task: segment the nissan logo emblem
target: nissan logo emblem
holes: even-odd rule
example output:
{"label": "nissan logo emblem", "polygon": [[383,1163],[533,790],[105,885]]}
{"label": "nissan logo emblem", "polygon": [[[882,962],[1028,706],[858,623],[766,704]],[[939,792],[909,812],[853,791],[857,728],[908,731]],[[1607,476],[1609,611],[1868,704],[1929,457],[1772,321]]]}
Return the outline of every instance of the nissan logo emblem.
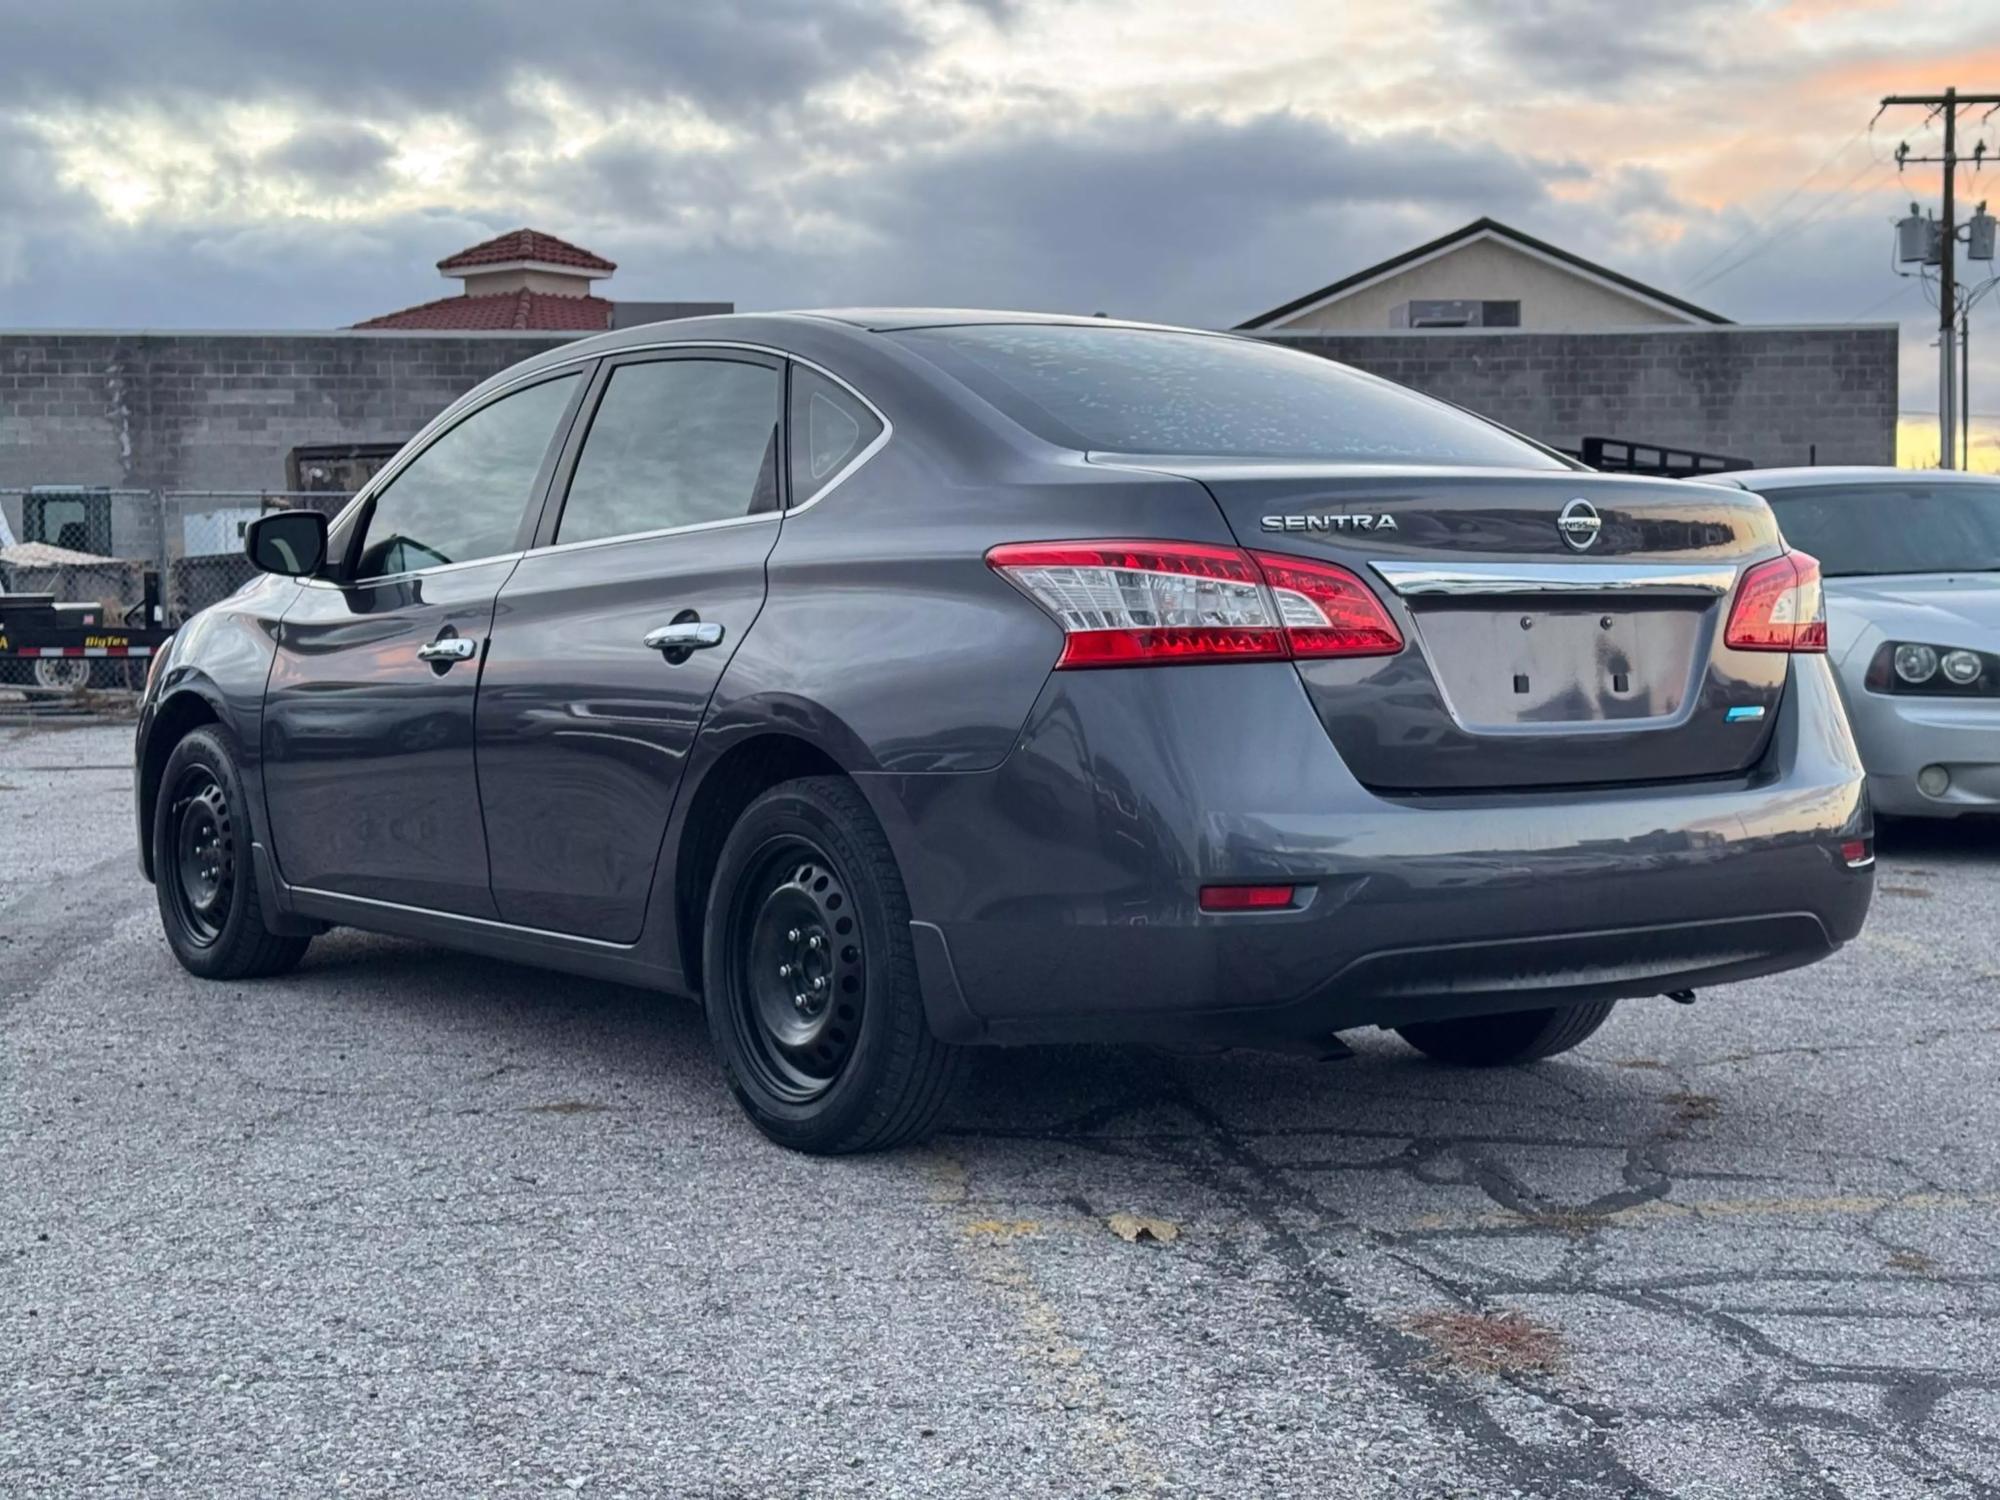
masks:
{"label": "nissan logo emblem", "polygon": [[1571,500],[1564,506],[1557,519],[1558,530],[1564,542],[1574,550],[1583,552],[1597,543],[1602,524],[1599,514],[1593,505],[1581,497]]}

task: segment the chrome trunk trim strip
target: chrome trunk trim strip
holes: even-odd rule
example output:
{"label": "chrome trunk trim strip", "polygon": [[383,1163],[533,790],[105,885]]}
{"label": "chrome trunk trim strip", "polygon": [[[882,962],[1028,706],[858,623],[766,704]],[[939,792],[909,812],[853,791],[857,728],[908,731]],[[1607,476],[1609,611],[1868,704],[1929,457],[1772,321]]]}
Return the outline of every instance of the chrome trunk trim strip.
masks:
{"label": "chrome trunk trim strip", "polygon": [[1402,597],[1470,597],[1499,595],[1641,593],[1655,596],[1720,597],[1732,591],[1739,571],[1735,565],[1705,566],[1667,563],[1585,562],[1526,563],[1514,562],[1413,563],[1381,560],[1369,564],[1392,590]]}

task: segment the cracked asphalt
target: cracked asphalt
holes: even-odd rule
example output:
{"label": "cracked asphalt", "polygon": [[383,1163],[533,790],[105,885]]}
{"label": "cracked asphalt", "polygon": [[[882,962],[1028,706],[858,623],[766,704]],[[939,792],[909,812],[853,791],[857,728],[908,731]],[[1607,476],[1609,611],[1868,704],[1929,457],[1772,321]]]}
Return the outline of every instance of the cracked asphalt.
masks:
{"label": "cracked asphalt", "polygon": [[133,858],[126,726],[0,729],[0,1493],[38,1495],[644,1495],[1987,1496],[2000,1482],[2000,829],[1900,829],[1884,837],[1876,911],[1862,940],[1826,964],[1676,1005],[1631,1003],[1576,1054],[1526,1071],[1472,1074],[1430,1066],[1388,1035],[1356,1035],[1353,1060],[1084,1050],[984,1054],[941,1135],[926,1149],[838,1163],[789,1156],[756,1137],[723,1092],[692,1006],[353,932],[320,939],[296,975],[237,987],[202,984],[172,963]]}

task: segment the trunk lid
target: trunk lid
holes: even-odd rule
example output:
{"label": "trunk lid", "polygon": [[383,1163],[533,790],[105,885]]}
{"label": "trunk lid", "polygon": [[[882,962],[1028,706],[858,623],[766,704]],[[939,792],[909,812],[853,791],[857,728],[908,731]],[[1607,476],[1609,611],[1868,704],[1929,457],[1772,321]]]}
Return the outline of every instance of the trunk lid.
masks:
{"label": "trunk lid", "polygon": [[1225,463],[1195,460],[1158,465],[1205,484],[1244,547],[1338,562],[1375,588],[1405,633],[1406,649],[1396,657],[1299,662],[1299,674],[1321,720],[1357,779],[1373,789],[1413,793],[1624,784],[1740,775],[1762,755],[1779,709],[1789,659],[1781,653],[1735,651],[1724,644],[1724,625],[1742,569],[1783,551],[1776,523],[1760,497],[1725,487],[1589,473]]}

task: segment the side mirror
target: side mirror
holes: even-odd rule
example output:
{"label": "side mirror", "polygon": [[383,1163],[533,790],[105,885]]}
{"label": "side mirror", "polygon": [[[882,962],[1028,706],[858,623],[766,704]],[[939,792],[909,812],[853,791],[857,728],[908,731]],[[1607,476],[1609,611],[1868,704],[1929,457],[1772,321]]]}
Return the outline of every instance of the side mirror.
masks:
{"label": "side mirror", "polygon": [[248,524],[244,539],[245,552],[251,562],[261,571],[290,577],[314,576],[324,563],[327,547],[327,519],[322,513],[312,510],[271,511]]}

